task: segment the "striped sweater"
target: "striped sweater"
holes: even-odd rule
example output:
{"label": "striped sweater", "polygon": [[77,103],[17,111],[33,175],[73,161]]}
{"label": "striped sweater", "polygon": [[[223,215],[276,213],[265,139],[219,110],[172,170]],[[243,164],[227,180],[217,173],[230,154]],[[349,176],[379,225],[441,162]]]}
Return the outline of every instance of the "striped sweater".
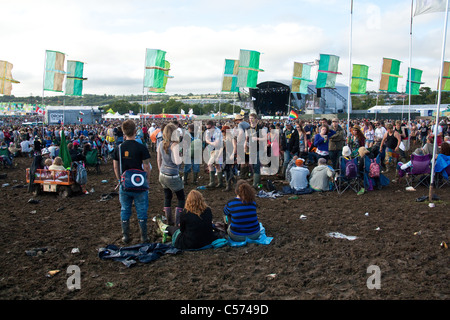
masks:
{"label": "striped sweater", "polygon": [[241,236],[248,236],[257,233],[260,229],[259,223],[258,221],[255,202],[249,203],[244,203],[238,198],[234,198],[228,202],[224,208],[224,213],[228,218],[228,222],[230,226],[230,230],[233,234]]}

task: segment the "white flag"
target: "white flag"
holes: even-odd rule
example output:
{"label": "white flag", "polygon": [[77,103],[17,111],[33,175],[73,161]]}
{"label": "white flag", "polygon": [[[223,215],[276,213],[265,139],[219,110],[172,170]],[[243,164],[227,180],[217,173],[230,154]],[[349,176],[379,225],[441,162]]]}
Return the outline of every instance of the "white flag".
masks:
{"label": "white flag", "polygon": [[180,110],[182,115],[185,115],[185,111],[182,109]]}
{"label": "white flag", "polygon": [[415,16],[422,14],[437,12],[445,12],[446,6],[446,0],[416,0],[416,6],[415,10],[414,15]]}

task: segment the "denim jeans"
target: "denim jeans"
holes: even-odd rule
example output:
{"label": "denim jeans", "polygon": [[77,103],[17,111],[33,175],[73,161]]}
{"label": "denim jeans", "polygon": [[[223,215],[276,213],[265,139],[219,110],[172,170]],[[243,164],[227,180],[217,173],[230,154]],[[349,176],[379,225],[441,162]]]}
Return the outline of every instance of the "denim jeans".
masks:
{"label": "denim jeans", "polygon": [[[199,173],[200,169],[200,164],[184,164],[184,173],[187,173],[191,171],[191,167],[194,173]],[[193,160],[192,161],[193,163]]]}
{"label": "denim jeans", "polygon": [[134,200],[134,205],[136,209],[137,217],[140,220],[147,220],[148,215],[147,214],[148,209],[149,205],[148,191],[138,192],[131,192],[123,190],[122,186],[120,186],[119,194],[119,198],[121,205],[121,220],[129,220],[131,216],[132,212],[132,205]]}

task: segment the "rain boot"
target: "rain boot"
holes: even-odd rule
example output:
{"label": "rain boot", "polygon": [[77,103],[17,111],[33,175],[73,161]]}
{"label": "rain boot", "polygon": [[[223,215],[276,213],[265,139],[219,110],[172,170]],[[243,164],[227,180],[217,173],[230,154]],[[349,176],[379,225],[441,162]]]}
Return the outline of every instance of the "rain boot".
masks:
{"label": "rain boot", "polygon": [[176,207],[175,211],[175,215],[174,219],[175,223],[175,226],[179,226],[180,224],[180,220],[181,214],[183,210],[183,208],[177,207]]}
{"label": "rain boot", "polygon": [[122,220],[122,225],[121,223],[122,229],[122,236],[123,234],[122,241],[123,243],[128,244],[130,241],[130,233],[129,228],[130,224],[129,220]]}
{"label": "rain boot", "polygon": [[168,226],[169,225],[173,225],[174,223],[173,219],[172,218],[172,214],[171,207],[164,207],[164,211]]}
{"label": "rain boot", "polygon": [[215,172],[214,171],[210,171],[212,172],[209,172],[210,183],[205,187],[210,188],[216,187],[215,186],[214,179],[215,175]]}
{"label": "rain boot", "polygon": [[184,176],[183,181],[184,181],[184,185],[188,185],[188,178],[189,172],[184,172]]}
{"label": "rain boot", "polygon": [[196,185],[198,184],[198,172],[193,172],[193,184]]}
{"label": "rain boot", "polygon": [[259,189],[258,188],[261,182],[261,175],[259,174],[254,173],[253,176],[253,186],[255,189]]}
{"label": "rain boot", "polygon": [[141,243],[148,243],[147,226],[147,220],[145,219],[140,219],[142,220],[138,220],[140,230],[141,234]]}
{"label": "rain boot", "polygon": [[223,176],[223,172],[220,171],[220,173],[218,170],[217,175],[217,183],[216,188],[222,188],[224,186],[223,183],[224,178]]}

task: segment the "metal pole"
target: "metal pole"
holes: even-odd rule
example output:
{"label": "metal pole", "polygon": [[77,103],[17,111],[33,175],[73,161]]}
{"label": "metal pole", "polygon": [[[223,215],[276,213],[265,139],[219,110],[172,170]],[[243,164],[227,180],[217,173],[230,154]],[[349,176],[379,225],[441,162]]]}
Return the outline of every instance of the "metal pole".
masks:
{"label": "metal pole", "polygon": [[349,45],[349,70],[348,87],[347,112],[347,142],[350,134],[349,126],[350,120],[350,114],[351,94],[351,89],[352,69],[352,25],[353,5],[353,0],[351,0],[350,17],[350,24]]}
{"label": "metal pole", "polygon": [[442,47],[440,66],[440,70],[438,84],[438,98],[436,110],[436,116],[434,132],[433,156],[432,160],[431,177],[429,191],[429,201],[432,202],[435,168],[435,158],[437,150],[437,137],[439,121],[440,106],[441,100],[442,87],[443,67],[445,55],[445,49],[447,30],[447,25],[449,5],[449,0],[446,0],[446,5],[444,25]]}

